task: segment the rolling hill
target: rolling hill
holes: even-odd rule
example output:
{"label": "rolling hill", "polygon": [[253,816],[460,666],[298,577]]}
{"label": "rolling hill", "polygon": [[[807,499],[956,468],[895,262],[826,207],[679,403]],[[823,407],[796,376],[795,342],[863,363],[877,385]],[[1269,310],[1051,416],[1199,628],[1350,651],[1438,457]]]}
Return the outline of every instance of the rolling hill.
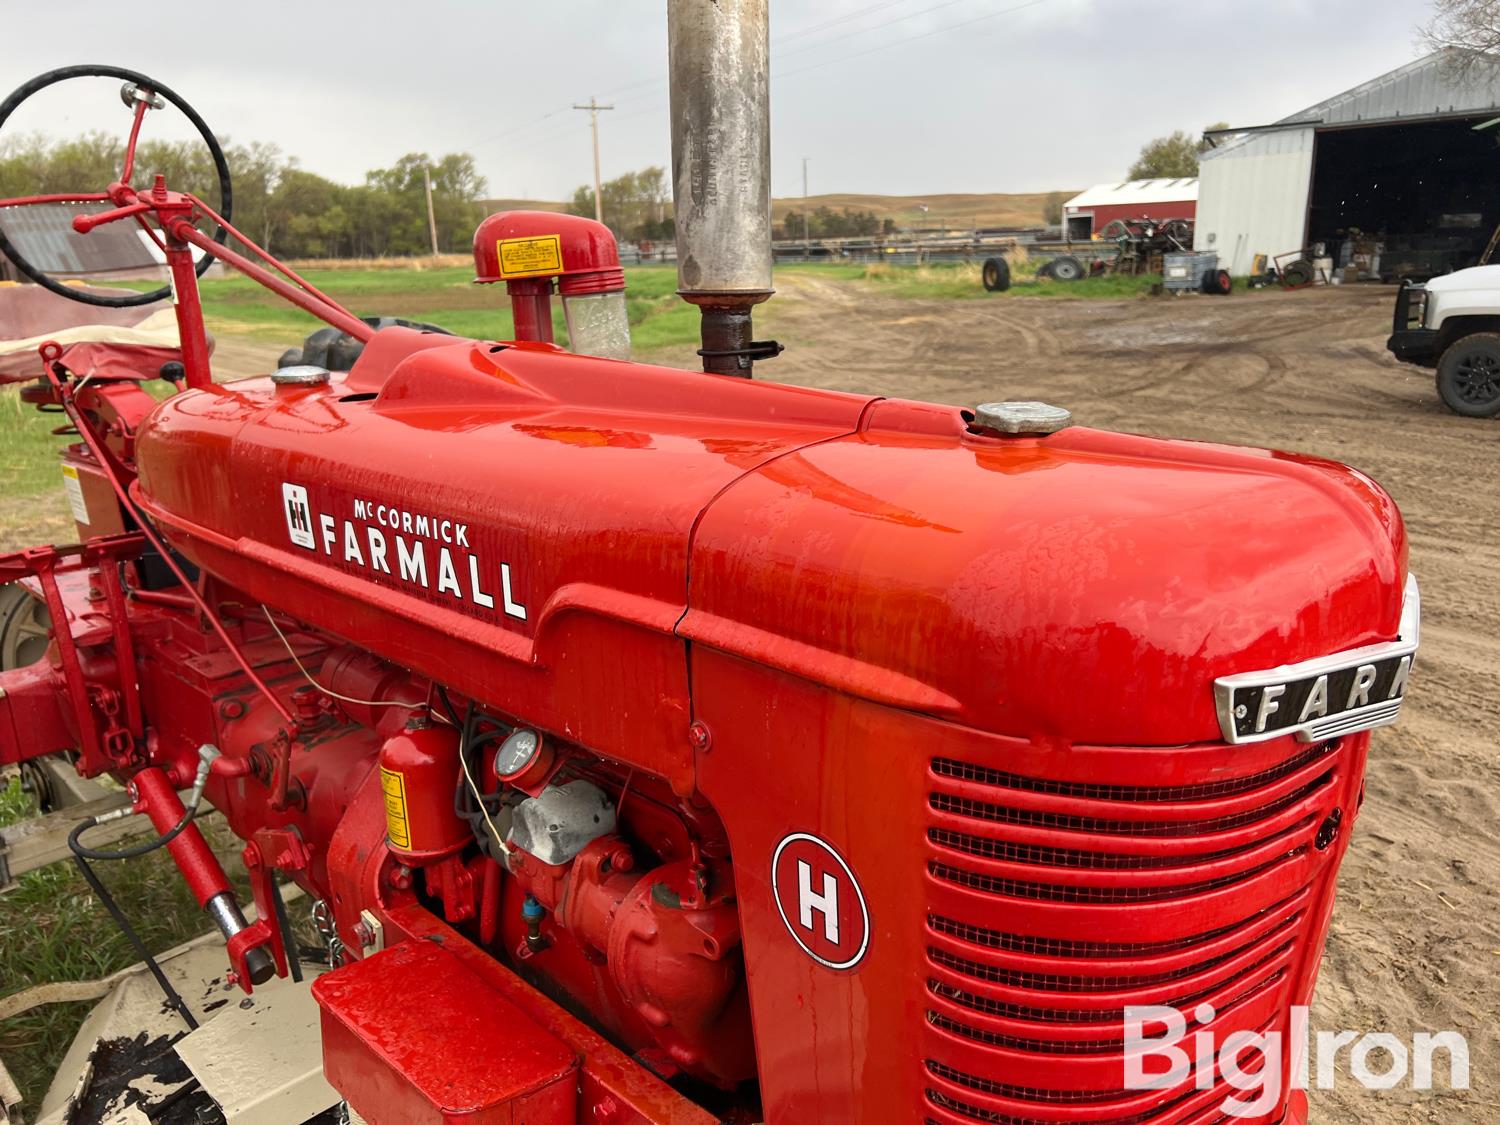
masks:
{"label": "rolling hill", "polygon": [[[851,193],[835,193],[809,196],[807,203],[810,208],[827,207],[837,210],[873,211],[880,219],[892,218],[900,227],[1043,226],[1046,204],[1051,196],[1071,197],[1076,191],[1016,194],[937,194],[922,196],[897,196]],[[560,201],[503,199],[483,201],[489,211],[520,209],[564,212],[568,205]],[[804,205],[801,197],[785,197],[773,200],[773,217],[779,223],[789,211],[800,211]]]}

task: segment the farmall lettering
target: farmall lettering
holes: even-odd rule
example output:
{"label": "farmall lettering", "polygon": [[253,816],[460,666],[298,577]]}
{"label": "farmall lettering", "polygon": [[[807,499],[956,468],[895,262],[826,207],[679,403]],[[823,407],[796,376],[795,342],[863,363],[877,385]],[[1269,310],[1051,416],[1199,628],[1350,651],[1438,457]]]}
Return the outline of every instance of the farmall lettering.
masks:
{"label": "farmall lettering", "polygon": [[306,487],[283,482],[283,505],[289,538],[297,546],[422,589],[436,592],[483,609],[498,610],[517,621],[527,620],[527,610],[515,588],[510,564],[503,561],[492,571],[470,545],[469,524],[440,515],[418,512],[368,499],[353,499],[348,516],[340,517],[328,512],[313,513]]}

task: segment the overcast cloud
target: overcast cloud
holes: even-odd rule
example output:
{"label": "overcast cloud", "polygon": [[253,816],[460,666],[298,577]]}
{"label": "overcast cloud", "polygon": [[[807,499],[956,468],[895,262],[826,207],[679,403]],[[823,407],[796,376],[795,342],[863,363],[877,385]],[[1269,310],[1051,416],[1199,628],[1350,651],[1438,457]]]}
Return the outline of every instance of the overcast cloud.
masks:
{"label": "overcast cloud", "polygon": [[[809,157],[811,192],[928,193],[1046,191],[1120,178],[1145,139],[1179,128],[1195,131],[1218,119],[1249,126],[1274,120],[1416,58],[1415,25],[1428,14],[1424,3],[1381,0],[772,0],[773,185],[777,196],[801,193],[801,158]],[[273,141],[311,170],[348,183],[410,151],[472,151],[494,197],[563,198],[592,175],[586,115],[568,107],[593,95],[618,107],[600,118],[605,177],[668,160],[665,4],[657,0],[556,0],[544,4],[440,0],[346,4],[260,0],[253,4],[189,3],[154,10],[117,4],[0,0],[0,86],[9,89],[45,69],[78,62],[110,62],[149,73],[187,98],[222,136]],[[92,125],[120,129],[124,110],[95,95],[85,105],[59,98],[23,125],[67,134]]]}

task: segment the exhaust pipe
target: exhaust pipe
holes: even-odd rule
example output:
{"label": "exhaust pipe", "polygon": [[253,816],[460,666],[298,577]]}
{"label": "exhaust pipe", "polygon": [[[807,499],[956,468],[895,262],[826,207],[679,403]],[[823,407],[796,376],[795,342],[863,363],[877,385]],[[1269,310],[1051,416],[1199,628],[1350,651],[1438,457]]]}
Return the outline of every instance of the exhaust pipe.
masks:
{"label": "exhaust pipe", "polygon": [[773,341],[753,341],[751,308],[772,296],[771,200],[770,189],[768,0],[668,0],[673,179],[680,297],[700,308],[704,372],[751,377],[755,358],[771,358],[783,349]]}

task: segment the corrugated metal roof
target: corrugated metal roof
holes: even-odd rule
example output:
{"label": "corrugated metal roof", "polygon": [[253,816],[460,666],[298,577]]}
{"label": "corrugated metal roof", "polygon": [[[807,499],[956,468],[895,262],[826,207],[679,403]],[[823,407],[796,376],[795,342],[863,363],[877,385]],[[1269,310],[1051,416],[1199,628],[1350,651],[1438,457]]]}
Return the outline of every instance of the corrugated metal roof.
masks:
{"label": "corrugated metal roof", "polygon": [[1194,178],[1136,180],[1096,185],[1067,201],[1064,207],[1075,209],[1102,206],[1194,201],[1198,198],[1198,180]]}
{"label": "corrugated metal roof", "polygon": [[76,202],[53,204],[37,204],[0,209],[0,226],[23,257],[39,270],[49,275],[85,275],[152,266],[162,259],[162,255],[150,253],[142,244],[138,225],[128,221],[99,227],[85,236],[77,233],[71,227],[72,218],[79,213],[98,213],[112,206],[109,202]]}
{"label": "corrugated metal roof", "polygon": [[1319,118],[1327,125],[1358,124],[1439,115],[1488,113],[1500,109],[1500,65],[1484,56],[1474,58],[1467,74],[1461,76],[1450,62],[1453,53],[1440,50],[1291,116],[1288,121]]}
{"label": "corrugated metal roof", "polygon": [[[1288,130],[1400,122],[1404,120],[1437,116],[1463,116],[1500,115],[1500,63],[1479,55],[1463,74],[1451,63],[1455,52],[1443,49],[1274,122]],[[1262,133],[1239,137],[1203,154],[1201,160],[1219,159],[1269,134]]]}

